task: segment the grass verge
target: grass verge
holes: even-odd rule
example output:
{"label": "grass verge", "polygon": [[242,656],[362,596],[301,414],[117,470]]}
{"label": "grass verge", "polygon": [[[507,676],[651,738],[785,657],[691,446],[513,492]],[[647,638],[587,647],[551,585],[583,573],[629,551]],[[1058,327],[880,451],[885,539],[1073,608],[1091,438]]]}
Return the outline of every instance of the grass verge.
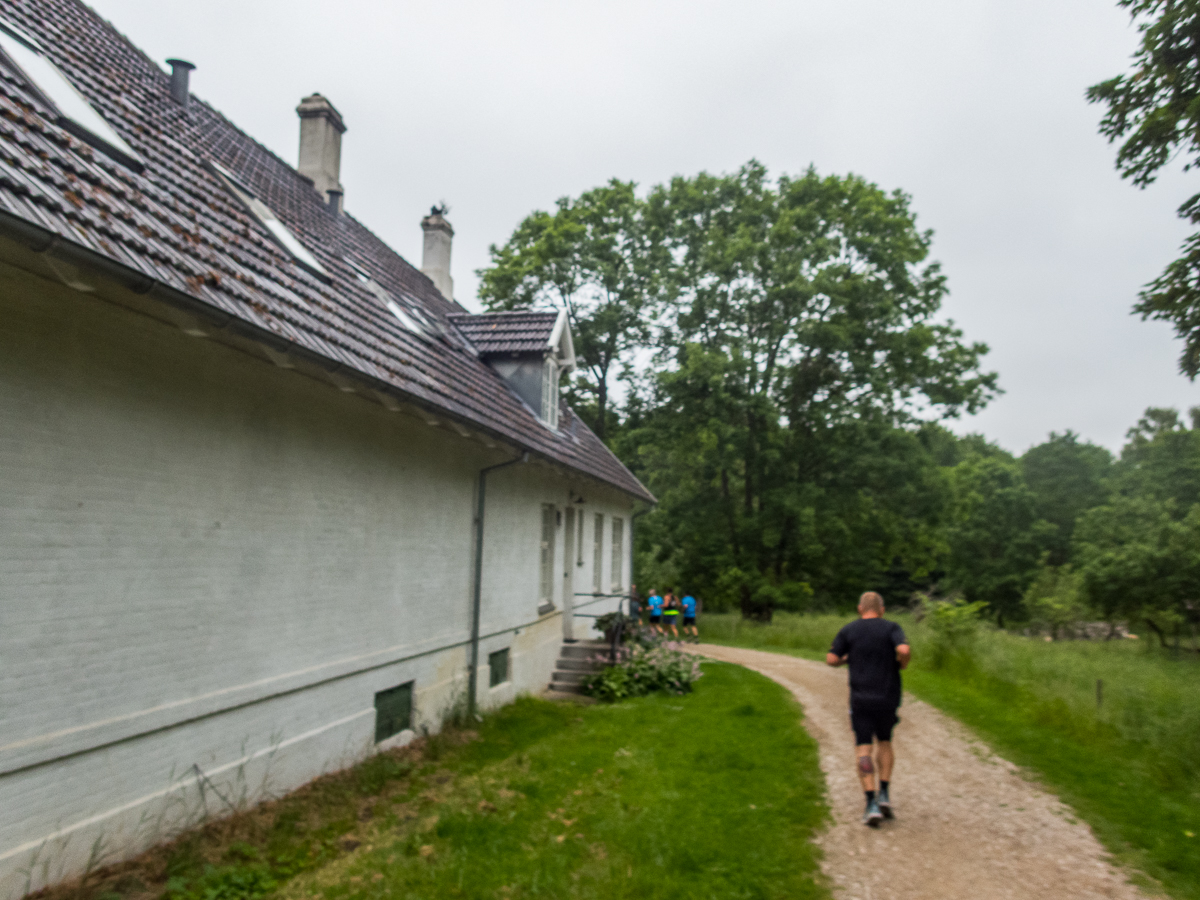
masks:
{"label": "grass verge", "polygon": [[[903,624],[914,648],[914,664],[905,674],[905,688],[966,724],[1010,760],[1033,771],[1092,827],[1098,838],[1122,861],[1152,876],[1172,897],[1200,900],[1200,660],[1131,642],[1048,642],[997,632],[983,632],[969,653],[933,670],[920,652],[930,639],[926,628],[902,614],[896,617]],[[701,639],[822,659],[836,631],[850,617],[778,615],[772,625],[757,625],[732,614],[705,616]],[[1096,680],[1104,681],[1097,703]]]}
{"label": "grass verge", "polygon": [[613,705],[578,706],[524,698],[488,717],[477,732],[448,734],[406,752],[378,757],[351,771],[322,779],[288,797],[188,835],[123,868],[108,871],[86,886],[57,889],[69,900],[245,900],[276,895],[282,900],[366,900],[370,898],[757,898],[827,897],[811,838],[828,816],[815,744],[802,728],[799,709],[787,693],[768,679],[735,666],[706,662],[704,676],[689,696],[654,695]]}

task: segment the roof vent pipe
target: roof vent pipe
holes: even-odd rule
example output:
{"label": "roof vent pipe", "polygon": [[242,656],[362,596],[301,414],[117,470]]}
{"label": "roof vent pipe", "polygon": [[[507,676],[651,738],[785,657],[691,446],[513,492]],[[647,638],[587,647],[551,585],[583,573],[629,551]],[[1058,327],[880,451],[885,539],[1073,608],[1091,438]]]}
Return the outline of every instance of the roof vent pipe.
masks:
{"label": "roof vent pipe", "polygon": [[173,100],[185,109],[188,107],[190,97],[189,86],[189,73],[196,68],[194,64],[180,59],[169,59],[165,61],[172,67],[170,79],[170,95]]}
{"label": "roof vent pipe", "polygon": [[342,203],[344,191],[336,189],[331,189],[326,192],[328,200],[327,201],[328,209],[335,215],[339,215],[342,210]]}

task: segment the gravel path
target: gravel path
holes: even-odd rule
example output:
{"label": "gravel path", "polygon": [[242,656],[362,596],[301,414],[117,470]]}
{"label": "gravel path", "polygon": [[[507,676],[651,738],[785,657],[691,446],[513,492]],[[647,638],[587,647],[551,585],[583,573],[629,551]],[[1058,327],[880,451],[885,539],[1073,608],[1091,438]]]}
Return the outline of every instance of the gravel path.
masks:
{"label": "gravel path", "polygon": [[906,694],[894,738],[897,760],[891,792],[897,818],[876,831],[861,825],[863,799],[853,760],[853,737],[849,728],[847,671],[775,653],[701,644],[695,650],[714,659],[740,664],[767,676],[789,689],[805,709],[807,729],[818,742],[834,821],[818,842],[824,853],[823,869],[840,900],[906,900],[1024,898],[1144,898],[1149,896],[1127,881],[1127,875],[1112,864],[1089,828],[1056,798],[1023,778],[1015,766],[992,753],[960,724]]}

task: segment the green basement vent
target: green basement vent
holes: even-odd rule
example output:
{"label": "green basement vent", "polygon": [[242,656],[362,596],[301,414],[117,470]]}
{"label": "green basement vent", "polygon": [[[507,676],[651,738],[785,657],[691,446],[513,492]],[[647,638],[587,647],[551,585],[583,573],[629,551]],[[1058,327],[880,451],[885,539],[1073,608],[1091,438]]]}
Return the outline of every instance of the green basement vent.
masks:
{"label": "green basement vent", "polygon": [[376,723],[375,738],[376,743],[394,736],[411,727],[412,709],[413,681],[375,694]]}
{"label": "green basement vent", "polygon": [[509,680],[509,649],[505,648],[490,654],[488,659],[490,672],[490,687],[495,687]]}

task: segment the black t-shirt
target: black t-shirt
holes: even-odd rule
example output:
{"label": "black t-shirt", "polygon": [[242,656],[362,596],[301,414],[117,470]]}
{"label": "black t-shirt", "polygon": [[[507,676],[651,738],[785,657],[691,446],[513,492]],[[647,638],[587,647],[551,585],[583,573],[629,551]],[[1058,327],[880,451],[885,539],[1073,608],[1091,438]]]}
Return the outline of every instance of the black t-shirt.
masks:
{"label": "black t-shirt", "polygon": [[901,680],[899,663],[896,657],[896,647],[907,642],[903,631],[897,623],[882,618],[858,619],[843,627],[833,641],[830,652],[840,657],[849,655],[851,708],[897,708],[901,700]]}

